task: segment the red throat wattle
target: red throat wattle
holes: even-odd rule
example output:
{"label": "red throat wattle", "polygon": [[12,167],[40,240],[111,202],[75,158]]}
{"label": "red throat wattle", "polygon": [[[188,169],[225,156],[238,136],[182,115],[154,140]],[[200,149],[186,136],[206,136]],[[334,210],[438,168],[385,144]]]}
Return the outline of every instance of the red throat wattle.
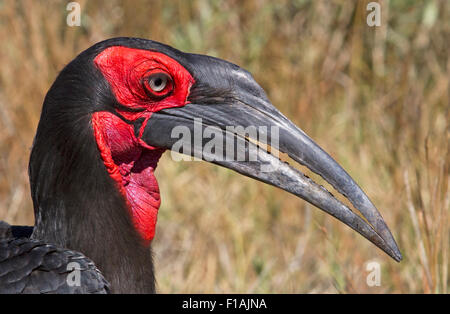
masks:
{"label": "red throat wattle", "polygon": [[[144,119],[140,130],[136,136],[133,125],[127,123],[112,112],[95,112],[92,117],[92,126],[101,157],[110,176],[114,180],[119,191],[124,197],[130,210],[133,222],[141,237],[148,243],[154,238],[158,210],[160,205],[160,195],[158,185],[154,173],[158,161],[165,150],[149,146],[140,138],[151,114],[162,109],[167,108],[185,106],[190,87],[194,84],[194,80],[188,71],[173,59],[163,54],[145,50],[116,46],[105,49],[93,61],[109,83],[118,103],[130,109],[139,109],[139,111],[117,110],[117,112],[128,120]],[[154,97],[147,92],[143,83],[148,73],[163,72],[171,77],[171,89],[166,91],[166,95]]]}

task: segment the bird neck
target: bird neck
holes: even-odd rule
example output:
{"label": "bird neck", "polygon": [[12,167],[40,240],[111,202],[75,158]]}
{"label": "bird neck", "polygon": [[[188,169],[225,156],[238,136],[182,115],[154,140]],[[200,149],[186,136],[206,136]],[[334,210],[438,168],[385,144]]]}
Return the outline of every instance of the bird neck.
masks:
{"label": "bird neck", "polygon": [[65,248],[81,252],[92,260],[110,283],[112,292],[119,293],[155,293],[155,282],[150,243],[144,240],[136,228],[126,200],[108,173],[100,156],[89,116],[66,118],[62,115],[46,110],[53,105],[46,103],[44,107],[33,146],[29,165],[30,183],[35,212],[35,228],[32,237]]}

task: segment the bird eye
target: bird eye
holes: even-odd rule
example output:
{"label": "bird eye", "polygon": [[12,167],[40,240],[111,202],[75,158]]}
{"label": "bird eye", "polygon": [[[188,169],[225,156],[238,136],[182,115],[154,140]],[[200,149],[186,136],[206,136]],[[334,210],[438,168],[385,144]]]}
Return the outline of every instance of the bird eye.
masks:
{"label": "bird eye", "polygon": [[157,72],[152,74],[145,78],[144,82],[145,88],[146,86],[147,91],[153,94],[153,96],[163,96],[172,90],[172,81],[171,77],[167,74],[163,72]]}
{"label": "bird eye", "polygon": [[166,87],[168,78],[166,74],[162,73],[157,73],[152,75],[151,75],[148,80],[149,81],[149,85],[152,90],[156,92],[160,92],[161,91]]}

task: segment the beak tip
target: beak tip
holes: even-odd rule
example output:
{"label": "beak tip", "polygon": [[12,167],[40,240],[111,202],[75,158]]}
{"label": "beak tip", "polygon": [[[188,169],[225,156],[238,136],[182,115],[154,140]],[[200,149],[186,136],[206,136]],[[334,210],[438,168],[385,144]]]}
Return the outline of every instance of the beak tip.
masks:
{"label": "beak tip", "polygon": [[397,244],[394,241],[387,245],[386,244],[384,251],[392,258],[397,262],[401,262],[403,258],[403,257],[399,249]]}
{"label": "beak tip", "polygon": [[403,257],[398,247],[398,246],[393,237],[392,237],[388,243],[387,248],[388,246],[388,251],[385,252],[397,262],[400,262],[403,258]]}
{"label": "beak tip", "polygon": [[403,258],[398,246],[390,230],[376,208],[372,204],[372,208],[371,212],[377,214],[378,216],[376,219],[376,221],[374,229],[376,233],[380,236],[384,243],[384,251],[397,262],[400,262]]}
{"label": "beak tip", "polygon": [[392,256],[396,262],[401,262],[403,258],[402,254],[401,253],[398,248],[399,247],[395,247],[393,256]]}

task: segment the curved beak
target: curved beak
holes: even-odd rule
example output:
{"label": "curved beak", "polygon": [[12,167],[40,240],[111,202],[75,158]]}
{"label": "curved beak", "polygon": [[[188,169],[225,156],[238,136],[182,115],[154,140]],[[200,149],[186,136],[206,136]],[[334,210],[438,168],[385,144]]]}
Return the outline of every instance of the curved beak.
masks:
{"label": "curved beak", "polygon": [[[235,65],[219,59],[200,55],[186,54],[186,66],[197,80],[191,90],[188,102],[184,107],[165,109],[152,114],[141,137],[149,145],[168,149],[211,162],[282,189],[307,201],[333,216],[359,233],[385,252],[395,260],[400,261],[402,256],[392,235],[381,215],[363,191],[339,164],[300,129],[276,109],[267,98],[265,93],[248,72]],[[332,194],[299,171],[278,158],[278,152],[287,154],[290,158],[318,174],[349,200],[365,219],[359,216],[337,199]]]}

